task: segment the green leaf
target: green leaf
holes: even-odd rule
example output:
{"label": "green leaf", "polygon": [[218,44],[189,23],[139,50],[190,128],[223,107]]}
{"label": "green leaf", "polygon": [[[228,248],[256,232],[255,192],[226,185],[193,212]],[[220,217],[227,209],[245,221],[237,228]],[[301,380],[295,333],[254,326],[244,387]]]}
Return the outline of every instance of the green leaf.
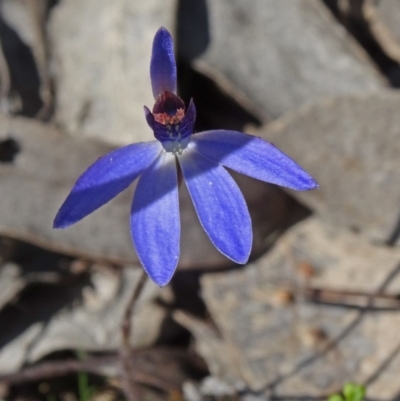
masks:
{"label": "green leaf", "polygon": [[359,385],[352,383],[348,383],[344,386],[343,391],[343,393],[346,399],[346,401],[362,401],[364,398],[366,391],[366,390],[365,386]]}
{"label": "green leaf", "polygon": [[335,394],[331,395],[328,399],[328,401],[344,401],[342,396],[339,394]]}

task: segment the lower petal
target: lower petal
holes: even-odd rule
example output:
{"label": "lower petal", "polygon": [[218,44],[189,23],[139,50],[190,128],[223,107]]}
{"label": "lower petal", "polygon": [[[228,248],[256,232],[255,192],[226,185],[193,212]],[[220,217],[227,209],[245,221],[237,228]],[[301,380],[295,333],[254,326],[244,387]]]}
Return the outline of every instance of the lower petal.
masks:
{"label": "lower petal", "polygon": [[103,156],[90,166],[81,176],[75,184],[71,192],[61,207],[54,221],[54,228],[65,228],[77,222],[109,201],[130,185],[148,166],[152,164],[162,150],[160,144],[156,141],[132,144],[115,150]]}
{"label": "lower petal", "polygon": [[228,172],[220,165],[203,157],[195,152],[186,151],[179,159],[185,181],[201,224],[215,247],[223,254],[235,262],[243,264],[247,262],[250,254],[252,242],[252,232],[250,216],[243,195],[235,182]]}
{"label": "lower petal", "polygon": [[140,261],[150,278],[159,286],[164,286],[170,281],[178,263],[180,251],[179,245],[180,241],[180,226],[178,192],[177,172],[175,157],[170,154],[163,152],[156,162],[143,173],[138,183],[134,197],[131,213],[131,234]]}

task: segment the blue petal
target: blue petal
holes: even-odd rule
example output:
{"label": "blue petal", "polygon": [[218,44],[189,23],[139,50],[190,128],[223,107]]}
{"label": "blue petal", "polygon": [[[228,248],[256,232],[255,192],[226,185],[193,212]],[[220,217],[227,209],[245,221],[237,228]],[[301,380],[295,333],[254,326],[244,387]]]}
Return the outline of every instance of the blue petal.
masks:
{"label": "blue petal", "polygon": [[234,180],[226,170],[219,164],[205,158],[195,152],[186,151],[179,159],[185,181],[201,224],[215,247],[223,254],[237,263],[245,264],[250,254],[252,242],[252,232],[250,216],[243,196]]}
{"label": "blue petal", "polygon": [[234,131],[218,130],[214,130],[197,134],[192,137],[192,141],[195,145],[196,151],[205,156],[231,169],[243,174],[260,180],[296,190],[309,190],[318,188],[317,182],[304,170],[296,163],[272,144],[257,137]]}
{"label": "blue petal", "polygon": [[154,124],[155,120],[153,115],[150,110],[149,110],[147,106],[144,106],[144,110],[145,116],[147,123],[152,130],[154,130]]}
{"label": "blue petal", "polygon": [[152,54],[150,68],[150,72],[153,94],[155,99],[162,93],[165,91],[176,93],[176,85],[177,75],[172,38],[169,32],[164,28],[160,28],[155,35],[153,42]]}
{"label": "blue petal", "polygon": [[180,251],[179,245],[180,241],[180,227],[177,174],[175,156],[164,152],[151,167],[143,173],[137,186],[132,206],[131,217],[131,234],[140,261],[150,278],[159,286],[164,286],[170,281],[178,263]]}
{"label": "blue petal", "polygon": [[106,203],[131,184],[157,157],[160,153],[162,148],[160,144],[156,141],[151,142],[132,144],[113,151],[99,159],[84,172],[78,180],[57,214],[54,223],[54,228],[65,228],[75,223],[94,211]]}

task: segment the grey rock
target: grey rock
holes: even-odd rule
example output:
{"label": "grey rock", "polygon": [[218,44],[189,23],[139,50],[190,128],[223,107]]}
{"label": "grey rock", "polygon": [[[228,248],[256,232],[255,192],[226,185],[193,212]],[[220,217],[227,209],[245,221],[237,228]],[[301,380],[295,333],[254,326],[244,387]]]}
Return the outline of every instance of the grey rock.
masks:
{"label": "grey rock", "polygon": [[400,44],[400,0],[375,0],[374,4],[378,12],[380,17],[385,23],[392,32],[397,40],[398,40]]}
{"label": "grey rock", "polygon": [[155,0],[143,2],[120,0],[69,0],[60,2],[53,10],[50,21],[51,49],[57,90],[56,109],[56,121],[69,132],[73,134],[100,138],[114,144],[123,144],[154,139],[144,117],[143,104],[152,107],[154,102],[152,95],[149,72],[152,41],[156,31],[162,26],[171,29],[173,26],[176,0],[161,1]]}
{"label": "grey rock", "polygon": [[260,395],[256,394],[257,395],[250,394],[249,395],[245,395],[241,397],[240,401],[269,401],[269,399],[268,397],[264,395]]}
{"label": "grey rock", "polygon": [[[1,116],[0,141],[9,141],[10,149],[15,148],[9,162],[0,163],[0,184],[3,195],[0,199],[0,233],[52,249],[80,255],[103,257],[116,262],[128,263],[136,261],[129,236],[127,221],[131,197],[127,192],[105,207],[96,218],[84,221],[81,225],[69,230],[56,230],[52,228],[55,215],[78,177],[88,166],[103,154],[109,152],[112,148],[96,141],[73,138],[60,132],[53,127],[31,120]],[[112,219],[112,226],[107,221],[108,217]]]}
{"label": "grey rock", "polygon": [[400,62],[400,0],[366,0],[363,9],[365,17],[369,24],[371,31],[378,42],[387,54],[398,62]]}
{"label": "grey rock", "polygon": [[[42,118],[48,117],[51,107],[52,97],[50,76],[48,66],[46,35],[46,18],[50,2],[46,0],[0,0],[0,13],[4,27],[2,31],[2,44],[4,53],[1,57],[0,62],[1,96],[9,96],[8,105],[4,104],[3,111]],[[18,100],[15,98],[18,93]]]}
{"label": "grey rock", "polygon": [[202,401],[202,397],[199,390],[196,385],[196,384],[190,381],[185,381],[182,386],[182,390],[184,397],[185,401]]}
{"label": "grey rock", "polygon": [[197,351],[205,360],[212,376],[222,380],[227,386],[232,387],[238,382],[242,383],[241,374],[241,366],[236,362],[235,348],[228,342],[223,340],[214,326],[195,317],[183,311],[179,310],[173,313],[174,320],[190,331],[193,335],[196,341],[195,345]]}
{"label": "grey rock", "polygon": [[216,377],[208,376],[202,382],[200,388],[201,393],[205,396],[214,397],[218,399],[228,399],[234,401],[236,398],[237,389],[231,385],[224,382]]}
{"label": "grey rock", "polygon": [[[397,294],[400,289],[399,265],[400,251],[396,248],[376,247],[365,242],[358,236],[325,224],[313,217],[295,227],[282,237],[271,252],[253,263],[240,270],[216,274],[206,273],[201,280],[202,292],[205,302],[220,333],[221,351],[221,361],[226,359],[226,350],[230,349],[230,357],[235,361],[220,379],[232,381],[234,376],[255,391],[262,392],[274,388],[271,395],[284,399],[295,395],[303,398],[324,396],[335,391],[348,381],[368,384],[368,397],[392,399],[400,389],[396,376],[400,365],[399,357],[384,365],[398,349],[398,328],[400,317],[392,312],[398,308],[398,302],[394,299],[371,299],[368,294]],[[285,288],[289,289],[294,297],[294,302],[277,302],[276,293]],[[305,278],[299,267],[306,262],[313,267],[314,275]],[[342,291],[341,297],[322,297],[323,289]],[[357,300],[345,295],[346,290],[357,291],[366,294]],[[309,288],[319,288],[320,300],[306,295]],[[212,364],[218,360],[218,352],[214,353]],[[206,352],[203,357],[208,361]]]}
{"label": "grey rock", "polygon": [[[14,320],[3,322],[0,338],[0,375],[16,371],[25,363],[31,363],[54,351],[69,349],[73,349],[93,351],[104,351],[117,350],[121,343],[120,329],[123,315],[128,301],[137,282],[141,275],[141,271],[129,268],[118,271],[99,266],[92,276],[90,285],[83,288],[71,285],[57,292],[58,299],[71,298],[73,302],[65,305],[55,313],[51,312],[60,301],[43,293],[44,300],[32,298],[29,305],[25,305],[22,313],[17,312]],[[137,305],[133,319],[134,328],[131,339],[132,344],[138,348],[152,345],[160,335],[160,331],[166,315],[165,309],[152,302],[163,291],[152,283],[148,282]],[[47,320],[42,319],[48,312],[50,316]],[[9,334],[19,332],[19,335]],[[53,297],[57,291],[53,291]]]}
{"label": "grey rock", "polygon": [[293,194],[323,217],[335,223],[361,233],[371,240],[382,243],[400,242],[396,232],[400,223],[400,132],[398,128],[400,124],[400,94],[388,91],[377,94],[337,97],[303,109],[273,122],[265,129],[254,133],[274,143],[293,158],[316,178],[320,185],[320,190],[308,192],[297,192]]}
{"label": "grey rock", "polygon": [[8,302],[12,301],[25,286],[25,280],[21,275],[21,271],[20,267],[12,263],[8,263],[0,266],[0,311]]}
{"label": "grey rock", "polygon": [[237,98],[242,94],[255,105],[264,118],[274,118],[300,106],[328,95],[357,93],[375,91],[386,85],[383,80],[361,48],[344,29],[332,17],[321,1],[315,0],[253,0],[244,2],[239,0],[219,0],[207,2],[209,11],[210,41],[206,51],[194,60],[194,64],[198,69],[214,78]]}
{"label": "grey rock", "polygon": [[215,399],[223,401],[267,401],[269,400],[267,396],[263,394],[252,393],[243,388],[239,389],[233,385],[228,384],[215,376],[208,376],[202,380],[200,384],[197,385],[188,381],[183,384],[182,389],[186,401],[203,401],[211,399]]}
{"label": "grey rock", "polygon": [[11,342],[5,346],[1,348],[0,357],[0,375],[4,375],[10,373],[18,371],[26,362],[26,357],[29,352],[30,348],[40,334],[43,328],[41,323],[35,323],[27,328],[24,332],[19,335]]}

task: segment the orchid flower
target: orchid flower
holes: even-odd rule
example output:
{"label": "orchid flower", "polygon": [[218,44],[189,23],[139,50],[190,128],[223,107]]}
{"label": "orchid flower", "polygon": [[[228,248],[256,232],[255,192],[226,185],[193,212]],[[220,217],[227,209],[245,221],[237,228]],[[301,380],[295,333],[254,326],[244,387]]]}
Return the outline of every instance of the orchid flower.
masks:
{"label": "orchid flower", "polygon": [[225,167],[259,180],[297,190],[310,190],[318,187],[316,181],[296,163],[273,145],[257,137],[235,131],[215,130],[198,133],[193,133],[196,114],[195,104],[192,99],[186,109],[184,103],[177,95],[177,75],[171,34],[164,28],[160,28],[156,34],[153,43],[150,70],[152,89],[155,101],[152,111],[145,107],[145,117],[157,140],[127,145],[115,150],[99,159],[86,170],[77,181],[71,192],[61,207],[54,221],[54,228],[65,228],[79,221],[109,201],[139,178],[131,209],[130,220],[132,240],[139,259],[148,276],[159,286],[164,286],[170,281],[178,264],[180,252],[180,222],[178,193],[179,187],[178,177],[182,177],[185,182],[201,225],[216,248],[224,255],[238,264],[244,264],[248,261],[252,244],[252,228],[250,216],[243,196],[237,185]]}

